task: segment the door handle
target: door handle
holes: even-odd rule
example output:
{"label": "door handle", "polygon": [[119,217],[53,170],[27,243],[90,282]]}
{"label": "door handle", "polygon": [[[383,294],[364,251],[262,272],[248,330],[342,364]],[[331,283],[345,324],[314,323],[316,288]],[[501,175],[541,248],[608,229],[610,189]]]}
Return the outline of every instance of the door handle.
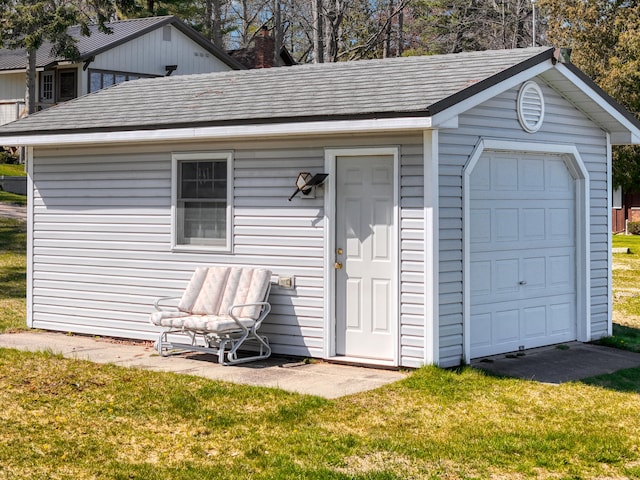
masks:
{"label": "door handle", "polygon": [[520,285],[526,285],[527,283],[527,282],[523,280],[524,281],[520,281],[519,284]]}
{"label": "door handle", "polygon": [[334,268],[339,270],[343,268],[343,264],[340,262],[335,262],[334,264]]}

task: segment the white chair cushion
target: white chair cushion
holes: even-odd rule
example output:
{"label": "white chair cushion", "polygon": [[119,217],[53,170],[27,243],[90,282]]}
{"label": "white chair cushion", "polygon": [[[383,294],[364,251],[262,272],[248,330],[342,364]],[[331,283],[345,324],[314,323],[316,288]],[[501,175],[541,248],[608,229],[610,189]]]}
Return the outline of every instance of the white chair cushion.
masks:
{"label": "white chair cushion", "polygon": [[156,311],[151,314],[150,319],[151,323],[160,326],[179,328],[182,328],[185,319],[189,316],[187,313],[178,311]]}
{"label": "white chair cushion", "polygon": [[[241,328],[230,316],[202,315],[193,315],[185,318],[181,328],[203,332],[220,333],[229,331],[238,330]],[[249,318],[239,318],[239,320],[245,327],[250,328],[255,323],[253,319]]]}

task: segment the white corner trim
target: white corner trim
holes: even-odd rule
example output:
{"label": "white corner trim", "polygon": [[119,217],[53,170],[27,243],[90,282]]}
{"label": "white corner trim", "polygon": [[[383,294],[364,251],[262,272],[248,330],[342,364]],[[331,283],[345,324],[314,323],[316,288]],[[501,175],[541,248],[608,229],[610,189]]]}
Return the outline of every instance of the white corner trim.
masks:
{"label": "white corner trim", "polygon": [[428,130],[423,133],[424,199],[424,270],[425,274],[424,287],[424,300],[423,305],[425,317],[425,324],[424,347],[425,351],[424,364],[429,365],[439,365],[439,343],[440,338],[439,329],[439,139],[438,130]]}
{"label": "white corner trim", "polygon": [[379,133],[406,130],[422,130],[431,128],[432,122],[431,117],[418,116],[418,117],[383,118],[376,119],[279,123],[248,125],[236,125],[213,127],[202,127],[122,131],[66,134],[16,135],[0,137],[0,144],[7,145],[39,146],[54,145],[81,145],[107,143],[112,144],[138,142],[159,142],[214,139],[259,138],[281,136],[346,134],[351,133]]}
{"label": "white corner trim", "polygon": [[28,327],[33,328],[33,311],[34,291],[33,293],[34,283],[33,279],[34,273],[34,186],[33,175],[34,169],[33,162],[34,156],[32,147],[26,147],[27,187],[27,227],[26,258],[27,281],[26,284],[26,322]]}
{"label": "white corner trim", "polygon": [[400,303],[400,199],[400,148],[396,146],[390,147],[381,147],[329,148],[325,149],[325,172],[330,174],[325,182],[324,197],[324,246],[325,250],[324,267],[324,342],[323,351],[326,359],[335,357],[353,362],[372,363],[370,359],[364,359],[336,357],[336,311],[335,290],[336,286],[334,262],[336,222],[336,185],[337,157],[350,156],[392,156],[394,164],[394,202],[393,221],[394,225],[393,234],[392,257],[395,263],[392,282],[394,286],[392,304],[396,306],[395,313],[395,320],[392,324],[394,343],[393,362],[382,362],[381,364],[392,366],[400,366],[400,324],[401,320]]}
{"label": "white corner trim", "polygon": [[[607,335],[610,336],[613,334],[612,329],[613,297],[612,288],[612,268],[613,264],[612,249],[612,209],[608,207],[607,224],[607,295],[608,299],[607,304]],[[613,185],[612,184],[612,148],[609,134],[607,134],[607,206],[612,206]]]}
{"label": "white corner trim", "polygon": [[470,243],[470,181],[472,172],[485,151],[508,151],[524,153],[528,152],[560,155],[564,157],[566,166],[575,180],[576,192],[576,298],[577,340],[584,342],[591,340],[590,265],[590,214],[589,173],[576,146],[569,144],[554,144],[497,140],[488,138],[481,138],[475,147],[463,171],[463,310],[463,360],[466,364],[471,362],[470,315],[471,300]]}

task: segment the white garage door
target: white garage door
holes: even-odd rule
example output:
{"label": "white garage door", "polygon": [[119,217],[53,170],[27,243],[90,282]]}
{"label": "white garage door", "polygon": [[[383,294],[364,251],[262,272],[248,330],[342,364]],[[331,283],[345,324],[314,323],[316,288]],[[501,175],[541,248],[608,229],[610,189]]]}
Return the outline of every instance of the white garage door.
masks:
{"label": "white garage door", "polygon": [[484,152],[471,175],[470,221],[471,311],[471,354],[472,358],[559,343],[576,339],[576,299],[575,182],[560,156],[552,155]]}

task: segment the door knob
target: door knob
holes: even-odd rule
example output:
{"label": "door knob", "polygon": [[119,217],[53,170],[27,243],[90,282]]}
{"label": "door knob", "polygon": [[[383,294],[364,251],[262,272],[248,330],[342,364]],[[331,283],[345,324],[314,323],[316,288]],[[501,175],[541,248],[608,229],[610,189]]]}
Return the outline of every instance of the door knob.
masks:
{"label": "door knob", "polygon": [[343,254],[343,249],[341,248],[337,248],[336,250],[336,254],[341,255]]}
{"label": "door knob", "polygon": [[334,264],[334,268],[337,269],[341,269],[343,268],[343,264],[340,262],[335,262]]}

